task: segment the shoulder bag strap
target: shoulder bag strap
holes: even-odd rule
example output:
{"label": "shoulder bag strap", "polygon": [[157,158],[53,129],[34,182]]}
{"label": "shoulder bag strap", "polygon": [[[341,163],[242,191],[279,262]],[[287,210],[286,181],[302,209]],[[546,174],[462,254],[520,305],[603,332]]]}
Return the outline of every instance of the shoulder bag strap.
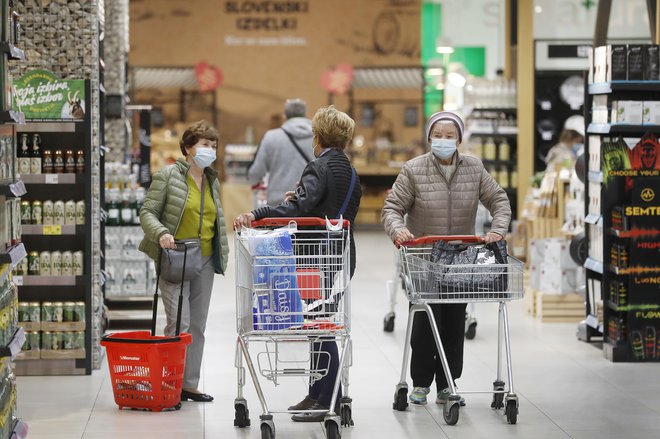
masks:
{"label": "shoulder bag strap", "polygon": [[355,186],[357,175],[356,177],[356,172],[354,168],[351,168],[352,172],[351,181],[346,195],[342,205],[339,212],[336,217],[337,219],[343,216],[347,208],[351,198],[352,198],[352,194]]}
{"label": "shoulder bag strap", "polygon": [[282,130],[287,136],[295,148],[302,157],[308,163],[311,161],[305,154],[297,143],[292,135],[287,131],[283,128],[281,128]]}
{"label": "shoulder bag strap", "polygon": [[198,234],[198,238],[201,240],[202,225],[204,213],[205,190],[206,177],[207,176],[203,173],[202,172],[201,194],[201,201],[200,216]]}

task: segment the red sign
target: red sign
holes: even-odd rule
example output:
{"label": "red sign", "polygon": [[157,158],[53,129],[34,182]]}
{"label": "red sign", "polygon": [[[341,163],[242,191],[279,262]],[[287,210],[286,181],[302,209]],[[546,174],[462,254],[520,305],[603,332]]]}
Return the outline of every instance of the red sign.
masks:
{"label": "red sign", "polygon": [[347,64],[339,64],[333,69],[328,69],[323,72],[321,76],[321,84],[325,90],[336,95],[342,95],[346,93],[350,87],[353,77],[353,69],[351,65]]}
{"label": "red sign", "polygon": [[196,78],[200,91],[205,92],[218,89],[222,84],[224,78],[222,72],[218,67],[210,65],[204,60],[196,65],[195,70]]}

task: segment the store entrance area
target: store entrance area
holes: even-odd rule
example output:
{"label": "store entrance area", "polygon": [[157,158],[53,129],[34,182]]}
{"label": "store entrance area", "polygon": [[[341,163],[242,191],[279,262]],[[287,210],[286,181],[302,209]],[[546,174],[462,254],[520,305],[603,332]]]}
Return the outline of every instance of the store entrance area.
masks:
{"label": "store entrance area", "polygon": [[[442,418],[442,407],[431,397],[427,406],[411,406],[402,412],[392,410],[393,394],[400,375],[407,311],[405,295],[399,291],[394,332],[383,332],[383,316],[390,306],[385,287],[386,276],[395,272],[395,249],[383,232],[357,231],[355,236],[358,257],[356,273],[352,284],[352,312],[353,366],[350,370],[349,394],[353,399],[353,416],[355,427],[342,429],[343,438],[594,438],[660,438],[660,383],[657,364],[613,363],[603,360],[601,350],[596,346],[575,339],[576,324],[572,323],[545,324],[528,315],[526,301],[509,302],[515,389],[520,399],[520,411],[517,425],[508,425],[501,411],[490,409],[492,396],[464,394],[466,406],[461,408],[459,424],[447,426]],[[234,361],[236,337],[234,260],[227,277],[216,276],[206,333],[206,344],[200,389],[216,397],[213,403],[184,402],[180,411],[156,413],[127,410],[119,411],[114,401],[106,362],[88,377],[18,377],[18,410],[29,423],[31,439],[101,439],[138,437],[145,439],[258,438],[261,409],[251,381],[247,376],[246,393],[252,426],[241,430],[233,426],[237,376]],[[485,390],[491,388],[496,366],[497,304],[477,304],[476,309],[478,324],[475,339],[466,341],[463,377],[457,381],[460,390]],[[282,408],[299,401],[307,389],[303,378],[289,378],[276,388],[266,381],[263,385],[269,406]],[[274,415],[277,438],[324,438],[325,433],[321,423],[294,423],[285,415]],[[159,332],[164,321],[161,315]]]}

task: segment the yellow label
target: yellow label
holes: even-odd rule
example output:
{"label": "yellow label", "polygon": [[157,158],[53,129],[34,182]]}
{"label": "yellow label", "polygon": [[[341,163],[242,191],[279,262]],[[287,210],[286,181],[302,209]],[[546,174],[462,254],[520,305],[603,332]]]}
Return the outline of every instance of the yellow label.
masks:
{"label": "yellow label", "polygon": [[61,225],[44,225],[43,228],[43,234],[46,235],[61,235],[62,233],[62,229]]}
{"label": "yellow label", "polygon": [[641,197],[643,201],[649,202],[653,200],[655,196],[653,189],[649,188],[644,188],[641,193]]}

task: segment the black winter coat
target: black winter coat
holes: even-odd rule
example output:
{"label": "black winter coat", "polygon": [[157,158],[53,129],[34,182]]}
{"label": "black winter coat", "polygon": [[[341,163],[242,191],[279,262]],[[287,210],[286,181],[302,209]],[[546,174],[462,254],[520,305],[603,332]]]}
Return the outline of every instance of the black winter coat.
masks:
{"label": "black winter coat", "polygon": [[[314,217],[336,219],[347,194],[351,180],[353,169],[346,155],[341,150],[331,149],[320,157],[309,163],[304,170],[296,191],[296,197],[277,206],[264,206],[252,212],[257,220],[270,217]],[[342,217],[349,220],[352,226],[358,211],[362,194],[359,178],[356,173],[356,179],[349,203]],[[352,278],[355,268],[356,254],[352,227],[350,237],[350,267]]]}

